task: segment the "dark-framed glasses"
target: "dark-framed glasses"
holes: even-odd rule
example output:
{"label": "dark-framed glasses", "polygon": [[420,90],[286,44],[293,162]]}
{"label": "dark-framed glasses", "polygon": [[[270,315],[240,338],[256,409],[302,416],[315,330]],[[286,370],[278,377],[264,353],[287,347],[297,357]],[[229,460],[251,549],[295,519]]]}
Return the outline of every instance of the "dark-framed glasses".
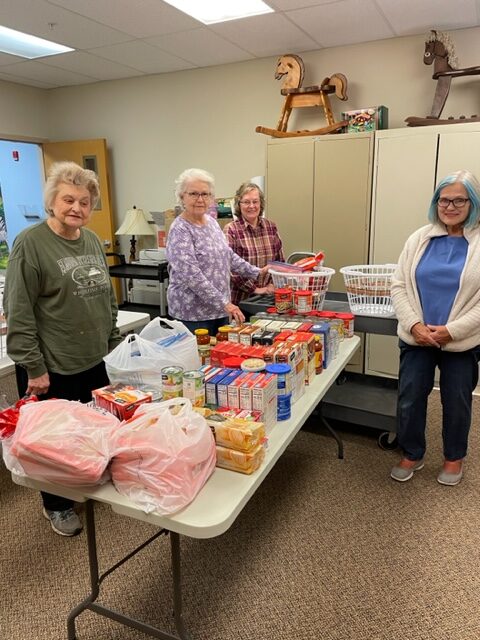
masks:
{"label": "dark-framed glasses", "polygon": [[442,208],[447,208],[451,203],[455,208],[459,209],[465,206],[470,199],[461,197],[456,198],[452,199],[442,197],[438,199],[438,206]]}
{"label": "dark-framed glasses", "polygon": [[188,196],[197,200],[200,198],[205,199],[203,200],[210,198],[212,193],[208,192],[204,192],[192,191],[187,193]]}

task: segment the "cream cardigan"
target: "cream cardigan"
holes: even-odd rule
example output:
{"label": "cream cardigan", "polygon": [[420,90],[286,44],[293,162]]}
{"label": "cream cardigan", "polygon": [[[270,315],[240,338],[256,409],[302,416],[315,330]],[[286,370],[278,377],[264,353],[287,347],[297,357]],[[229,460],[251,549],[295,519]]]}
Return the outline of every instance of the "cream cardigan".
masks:
{"label": "cream cardigan", "polygon": [[[480,344],[480,226],[464,230],[464,236],[469,244],[465,264],[460,279],[459,289],[455,298],[446,326],[453,340],[443,347],[446,351],[465,351]],[[423,315],[415,277],[416,268],[431,238],[447,234],[444,225],[438,223],[425,226],[414,232],[407,240],[398,261],[398,265],[392,280],[392,301],[398,320],[398,336],[405,342],[411,345],[417,345],[410,330],[416,323],[423,322]]]}

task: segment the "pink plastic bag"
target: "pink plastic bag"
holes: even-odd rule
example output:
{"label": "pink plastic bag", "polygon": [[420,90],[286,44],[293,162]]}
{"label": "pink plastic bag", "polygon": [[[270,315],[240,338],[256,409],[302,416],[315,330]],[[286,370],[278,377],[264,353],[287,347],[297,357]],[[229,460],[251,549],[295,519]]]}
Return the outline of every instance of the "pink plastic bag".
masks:
{"label": "pink plastic bag", "polygon": [[19,469],[23,469],[25,474],[34,478],[69,486],[88,485],[105,482],[109,477],[106,471],[110,456],[111,433],[120,426],[120,421],[113,415],[101,413],[89,406],[78,402],[59,399],[51,399],[22,406],[16,429],[8,444],[5,460],[7,467],[18,473]]}
{"label": "pink plastic bag", "polygon": [[171,514],[183,508],[193,500],[215,468],[216,455],[213,435],[203,416],[193,410],[191,402],[184,398],[175,398],[163,402],[141,405],[129,421],[123,423],[117,431],[110,470],[113,482],[117,490],[128,497],[145,511],[163,515]]}

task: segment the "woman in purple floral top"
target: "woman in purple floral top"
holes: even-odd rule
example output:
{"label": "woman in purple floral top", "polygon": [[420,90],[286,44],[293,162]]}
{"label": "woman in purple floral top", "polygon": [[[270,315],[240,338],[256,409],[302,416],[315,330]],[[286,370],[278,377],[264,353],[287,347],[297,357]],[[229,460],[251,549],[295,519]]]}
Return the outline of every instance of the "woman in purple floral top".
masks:
{"label": "woman in purple floral top", "polygon": [[208,172],[198,169],[188,169],[181,174],[176,182],[176,200],[183,208],[182,213],[173,221],[168,234],[166,252],[169,274],[169,284],[167,295],[169,314],[173,317],[180,320],[192,331],[197,328],[207,328],[214,336],[219,326],[228,323],[230,317],[240,324],[245,318],[239,307],[231,302],[230,283],[231,272],[253,279],[266,272],[267,268],[261,269],[250,264],[238,256],[228,245],[220,226],[207,212],[214,195],[214,178]]}

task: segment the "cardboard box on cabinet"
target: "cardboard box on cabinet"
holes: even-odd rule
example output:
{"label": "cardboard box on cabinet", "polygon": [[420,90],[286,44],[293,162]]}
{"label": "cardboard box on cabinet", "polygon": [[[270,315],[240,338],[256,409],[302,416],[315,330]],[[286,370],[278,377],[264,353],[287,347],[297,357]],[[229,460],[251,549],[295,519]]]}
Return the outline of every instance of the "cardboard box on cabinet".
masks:
{"label": "cardboard box on cabinet", "polygon": [[381,105],[343,112],[342,113],[342,119],[347,120],[348,124],[344,129],[343,133],[350,133],[367,132],[384,129],[388,129],[388,108],[382,105]]}

